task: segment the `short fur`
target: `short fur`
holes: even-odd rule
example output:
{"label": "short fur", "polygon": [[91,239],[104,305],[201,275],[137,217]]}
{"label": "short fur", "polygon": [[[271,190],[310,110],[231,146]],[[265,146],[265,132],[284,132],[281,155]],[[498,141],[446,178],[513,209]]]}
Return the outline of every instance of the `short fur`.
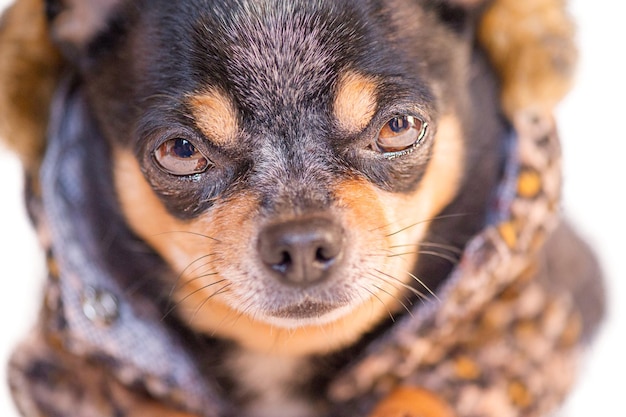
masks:
{"label": "short fur", "polygon": [[[566,91],[574,59],[569,22],[559,1],[534,2],[551,11],[537,14],[505,0],[490,3],[434,0],[258,1],[75,0],[46,2],[45,16],[37,13],[40,1],[21,0],[5,15],[0,38],[0,82],[6,86],[22,63],[31,70],[0,98],[4,134],[24,159],[29,176],[36,178],[47,124],[47,103],[61,79],[70,85],[67,133],[83,136],[92,163],[88,214],[108,263],[119,273],[122,288],[135,288],[165,316],[164,324],[180,334],[204,375],[219,382],[221,399],[238,415],[303,417],[328,412],[325,385],[356,355],[421,299],[436,297],[470,238],[484,228],[497,184],[503,179],[507,135],[521,110],[547,114]],[[398,392],[369,413],[376,416],[401,415],[453,416],[455,412],[427,391],[408,389]],[[119,406],[100,415],[188,415],[115,381],[109,395]],[[387,151],[375,141],[389,121],[401,115],[423,122],[423,137],[399,151]],[[162,147],[182,138],[193,144],[194,155],[209,166],[187,174],[174,173],[159,159],[172,157]],[[23,30],[16,36],[30,56],[4,49],[28,12],[39,16],[33,34]],[[543,47],[545,38],[560,40],[562,55],[535,71],[535,57],[551,53]],[[310,236],[323,241],[313,254],[317,266],[296,259],[308,249]],[[87,361],[94,380],[111,378],[102,363]],[[528,34],[522,20],[536,17],[545,32]],[[59,363],[81,363],[81,359],[60,351]],[[25,100],[23,85],[36,92],[36,101]],[[277,254],[273,249],[291,238],[288,248]],[[187,168],[188,155],[175,160]],[[525,80],[531,79],[532,88],[527,96]],[[24,139],[14,132],[25,126]],[[295,264],[307,272],[290,271]],[[596,316],[586,326],[595,326]]]}

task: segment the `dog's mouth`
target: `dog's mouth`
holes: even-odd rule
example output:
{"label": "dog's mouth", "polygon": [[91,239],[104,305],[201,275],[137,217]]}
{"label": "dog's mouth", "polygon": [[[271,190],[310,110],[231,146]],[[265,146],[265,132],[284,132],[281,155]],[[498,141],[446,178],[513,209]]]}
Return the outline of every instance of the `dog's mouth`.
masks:
{"label": "dog's mouth", "polygon": [[353,309],[353,305],[349,301],[341,302],[326,300],[317,300],[306,298],[300,302],[286,305],[273,309],[265,311],[264,321],[277,327],[290,328],[296,328],[304,326],[317,325],[322,325],[330,323],[347,314]]}
{"label": "dog's mouth", "polygon": [[277,310],[273,315],[275,317],[279,319],[306,319],[314,317],[320,317],[328,313],[335,311],[341,305],[334,305],[333,304],[307,299],[303,301],[303,302]]}
{"label": "dog's mouth", "polygon": [[235,301],[226,299],[233,308],[240,311],[251,313],[258,319],[271,325],[282,328],[295,328],[316,325],[325,325],[338,320],[347,315],[356,308],[376,290],[372,287],[368,292],[362,289],[368,286],[367,280],[353,273],[352,268],[341,267],[323,282],[303,287],[290,285],[276,280],[276,276],[266,275],[262,276],[258,275],[252,278],[253,282],[242,283],[238,279],[233,285],[232,293]]}

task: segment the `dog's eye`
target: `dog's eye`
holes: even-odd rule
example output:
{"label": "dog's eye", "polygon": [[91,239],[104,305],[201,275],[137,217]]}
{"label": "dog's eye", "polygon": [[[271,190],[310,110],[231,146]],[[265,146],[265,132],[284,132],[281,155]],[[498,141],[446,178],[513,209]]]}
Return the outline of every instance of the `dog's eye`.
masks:
{"label": "dog's eye", "polygon": [[155,152],[155,159],[162,169],[169,173],[180,176],[200,173],[206,170],[209,165],[209,160],[188,140],[181,138],[175,138],[165,142],[158,147]]}
{"label": "dog's eye", "polygon": [[405,151],[413,147],[419,143],[426,133],[427,123],[416,117],[410,116],[396,116],[388,121],[381,129],[376,140],[376,146],[381,152],[388,153],[395,153]]}

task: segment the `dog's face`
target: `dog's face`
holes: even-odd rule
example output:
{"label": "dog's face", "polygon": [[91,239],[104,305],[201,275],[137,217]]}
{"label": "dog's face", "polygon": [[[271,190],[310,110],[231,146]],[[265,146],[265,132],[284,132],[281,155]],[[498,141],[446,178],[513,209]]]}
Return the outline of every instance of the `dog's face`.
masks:
{"label": "dog's face", "polygon": [[[50,7],[52,29],[61,46],[79,70],[97,125],[112,147],[114,183],[121,210],[130,228],[165,260],[173,272],[167,287],[180,315],[196,330],[233,339],[249,347],[272,349],[295,354],[326,351],[348,344],[388,316],[407,308],[416,293],[429,294],[413,271],[430,223],[456,197],[467,165],[467,75],[469,44],[446,19],[462,9],[450,8],[445,19],[429,1],[406,0],[372,1],[189,0],[177,2],[156,0],[128,2],[111,0],[99,3],[97,12]],[[78,17],[88,24],[79,29],[71,26]]]}

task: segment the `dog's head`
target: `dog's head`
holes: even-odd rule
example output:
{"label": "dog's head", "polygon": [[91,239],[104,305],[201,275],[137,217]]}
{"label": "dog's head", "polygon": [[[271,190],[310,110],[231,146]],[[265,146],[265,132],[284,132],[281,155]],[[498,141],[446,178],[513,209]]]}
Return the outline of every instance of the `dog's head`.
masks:
{"label": "dog's head", "polygon": [[[483,67],[473,48],[473,10],[459,3],[424,0],[282,0],[88,1],[47,1],[52,37],[78,75],[96,127],[111,148],[114,185],[124,219],[135,234],[148,243],[172,269],[171,281],[165,284],[177,306],[177,312],[196,330],[222,336],[256,348],[271,348],[295,354],[330,350],[352,342],[386,317],[403,312],[414,300],[427,296],[436,279],[421,274],[435,270],[428,255],[443,247],[457,249],[480,224],[498,164],[493,161],[497,112],[491,85],[471,72]],[[432,220],[456,217],[460,219],[436,229]]]}

